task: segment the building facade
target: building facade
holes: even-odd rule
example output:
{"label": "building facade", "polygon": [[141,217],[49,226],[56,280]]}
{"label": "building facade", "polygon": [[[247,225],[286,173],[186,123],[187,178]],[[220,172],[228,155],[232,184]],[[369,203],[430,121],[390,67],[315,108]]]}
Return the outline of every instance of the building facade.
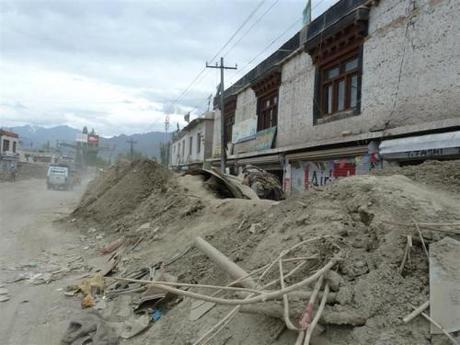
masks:
{"label": "building facade", "polygon": [[193,120],[185,127],[180,131],[173,134],[170,152],[171,161],[170,162],[171,168],[176,169],[184,170],[197,167],[202,167],[206,160],[210,158],[212,153],[214,112],[208,112]]}
{"label": "building facade", "polygon": [[4,173],[8,173],[13,168],[17,168],[17,164],[19,157],[19,152],[18,154],[19,146],[19,138],[17,134],[13,132],[0,129],[0,172]]}
{"label": "building facade", "polygon": [[[430,158],[447,158],[460,157],[460,144],[457,133],[460,129],[460,45],[457,41],[460,36],[460,2],[455,0],[341,0],[301,30],[269,57],[224,92],[225,99],[224,114],[228,166],[237,169],[247,164],[255,164],[278,175],[286,191],[301,191],[313,186],[320,186],[338,177],[366,173],[385,164],[387,160],[402,163]],[[213,156],[217,159],[220,154],[220,111],[216,109]],[[399,155],[394,152],[381,154],[381,148],[400,149]],[[415,153],[411,140],[418,142],[422,152]],[[400,144],[394,146],[391,141],[398,139]]]}

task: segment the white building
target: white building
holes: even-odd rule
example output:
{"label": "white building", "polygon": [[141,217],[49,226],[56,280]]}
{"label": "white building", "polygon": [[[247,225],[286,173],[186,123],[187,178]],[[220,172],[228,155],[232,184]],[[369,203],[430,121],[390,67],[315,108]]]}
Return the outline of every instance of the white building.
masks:
{"label": "white building", "polygon": [[[381,158],[417,161],[430,158],[460,157],[460,149],[454,135],[460,128],[460,45],[457,40],[460,35],[460,0],[427,1],[423,0],[340,0],[334,5],[286,42],[276,51],[224,92],[225,102],[224,115],[227,159],[227,166],[238,168],[251,163],[278,175],[286,191],[302,191],[312,186],[319,186],[339,177],[366,173],[384,163]],[[216,109],[214,132],[214,165],[219,165],[221,113]],[[412,140],[424,149],[413,150]],[[445,135],[433,137],[425,135],[438,133]],[[404,139],[393,144],[387,140]],[[380,146],[386,149],[380,153]]]}
{"label": "white building", "polygon": [[194,167],[202,167],[206,160],[211,157],[212,152],[213,130],[214,112],[208,112],[193,120],[179,132],[174,134],[173,137],[171,147],[171,167],[174,169],[186,169]]}
{"label": "white building", "polygon": [[11,167],[17,167],[17,162],[19,158],[18,147],[19,149],[19,138],[17,134],[13,132],[0,129],[0,172],[6,172],[10,171]]}

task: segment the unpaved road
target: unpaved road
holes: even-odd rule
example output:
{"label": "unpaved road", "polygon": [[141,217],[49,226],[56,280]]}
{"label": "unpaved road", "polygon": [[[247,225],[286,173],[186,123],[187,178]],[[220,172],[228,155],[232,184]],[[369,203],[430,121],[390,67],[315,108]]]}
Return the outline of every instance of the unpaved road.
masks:
{"label": "unpaved road", "polygon": [[65,191],[47,191],[44,180],[31,179],[14,183],[0,183],[0,285],[9,290],[10,301],[0,302],[0,345],[49,345],[58,344],[72,313],[79,309],[78,299],[64,296],[62,289],[83,273],[74,271],[55,274],[58,280],[36,285],[29,279],[11,282],[25,276],[29,277],[45,272],[56,272],[76,256],[81,255],[83,250],[78,232],[65,230],[63,226],[52,222],[62,217],[73,209],[78,201],[84,187],[80,187],[71,192]]}

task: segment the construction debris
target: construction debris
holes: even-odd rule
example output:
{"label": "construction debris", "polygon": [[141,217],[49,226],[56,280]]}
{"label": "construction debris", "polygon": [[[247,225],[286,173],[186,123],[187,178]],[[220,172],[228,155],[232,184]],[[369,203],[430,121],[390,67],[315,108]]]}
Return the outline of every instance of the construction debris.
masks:
{"label": "construction debris", "polygon": [[284,193],[282,187],[278,178],[274,175],[264,170],[251,165],[247,165],[243,170],[243,184],[251,187],[261,199],[282,200],[284,199]]}
{"label": "construction debris", "polygon": [[[144,163],[133,163],[123,168],[126,176],[113,177],[111,171],[94,182],[93,194],[113,196],[106,205],[84,198],[76,213],[78,223],[88,220],[77,215],[90,215],[91,223],[86,225],[108,230],[105,238],[116,240],[122,236],[127,240],[121,250],[114,252],[119,258],[117,266],[106,278],[104,317],[119,323],[138,318],[133,312],[141,311],[150,317],[157,310],[163,316],[143,332],[142,340],[151,344],[184,343],[202,344],[212,339],[215,343],[256,344],[294,344],[296,339],[306,343],[338,345],[355,344],[430,345],[430,331],[428,323],[413,319],[426,310],[425,304],[432,292],[425,248],[431,248],[448,236],[458,238],[456,231],[460,222],[460,203],[457,195],[449,193],[448,189],[433,189],[401,175],[381,176],[356,176],[337,180],[328,186],[291,197],[276,204],[272,201],[234,197],[226,184],[233,179],[209,174],[225,193],[219,194],[200,176],[170,175],[159,167]],[[115,213],[115,205],[123,196],[114,190],[128,188],[127,181],[137,186],[136,176],[148,185],[145,192],[139,191],[143,198],[130,197],[130,212]],[[434,315],[432,306],[431,317],[448,331],[449,323]],[[449,162],[448,169],[460,169],[460,162],[455,165]],[[175,276],[177,280],[168,281],[163,274]],[[421,305],[417,313],[412,313],[413,305]],[[429,174],[423,174],[424,183],[429,183]],[[130,243],[137,243],[136,251],[130,250]],[[141,169],[152,169],[158,177]],[[112,217],[105,216],[109,211],[101,207],[109,207]]]}
{"label": "construction debris", "polygon": [[106,321],[101,316],[95,312],[83,314],[70,321],[68,328],[60,341],[63,345],[67,344],[71,345],[76,344],[109,345],[118,345],[119,343],[118,337],[114,329],[108,325]]}
{"label": "construction debris", "polygon": [[[429,248],[430,258],[430,315],[437,322],[449,333],[460,331],[460,242],[449,237],[446,237],[440,241],[431,244]],[[439,334],[444,332],[436,326],[432,324],[431,331],[432,334]]]}

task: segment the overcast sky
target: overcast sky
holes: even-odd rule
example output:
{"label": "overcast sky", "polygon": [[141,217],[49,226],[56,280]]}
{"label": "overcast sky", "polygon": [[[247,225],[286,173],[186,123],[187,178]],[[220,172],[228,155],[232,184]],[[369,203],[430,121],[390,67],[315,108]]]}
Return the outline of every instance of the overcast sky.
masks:
{"label": "overcast sky", "polygon": [[[0,0],[0,126],[13,126],[26,124],[47,126],[68,125],[76,128],[93,127],[102,135],[130,134],[164,129],[165,114],[170,113],[172,128],[183,121],[183,114],[191,109],[195,115],[207,109],[207,96],[215,92],[218,81],[218,70],[208,69],[198,79],[186,94],[182,94],[203,67],[219,50],[254,9],[259,9],[223,52],[228,65],[238,64],[239,70],[226,72],[226,87],[271,53],[301,28],[302,12],[307,0],[150,0],[146,1],[86,0]],[[337,0],[312,0],[313,18],[320,14]],[[251,64],[246,65],[283,32],[286,33]]]}

